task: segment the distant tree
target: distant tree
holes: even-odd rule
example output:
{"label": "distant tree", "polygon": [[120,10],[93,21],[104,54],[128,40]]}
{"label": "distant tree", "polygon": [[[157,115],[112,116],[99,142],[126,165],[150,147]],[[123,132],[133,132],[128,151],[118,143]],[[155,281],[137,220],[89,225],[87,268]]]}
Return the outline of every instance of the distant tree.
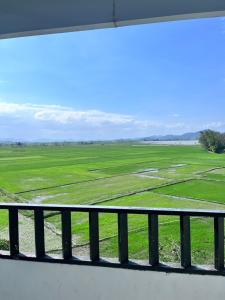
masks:
{"label": "distant tree", "polygon": [[209,151],[216,153],[220,153],[224,151],[225,149],[225,134],[222,134],[218,132],[211,130],[207,130],[200,132],[200,134],[199,141],[202,146]]}
{"label": "distant tree", "polygon": [[21,142],[16,142],[15,146],[16,145],[18,147],[22,147],[23,145],[23,143]]}

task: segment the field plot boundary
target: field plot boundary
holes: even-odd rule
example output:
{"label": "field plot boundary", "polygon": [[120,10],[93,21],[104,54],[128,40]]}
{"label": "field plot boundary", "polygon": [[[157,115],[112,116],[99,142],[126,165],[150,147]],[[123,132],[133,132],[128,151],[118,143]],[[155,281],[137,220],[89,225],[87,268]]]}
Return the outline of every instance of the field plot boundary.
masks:
{"label": "field plot boundary", "polygon": [[[116,175],[111,175],[107,176],[107,175],[103,177],[99,177],[91,179],[84,180],[75,182],[66,183],[61,185],[57,185],[46,187],[41,188],[33,189],[17,192],[13,193],[16,194],[21,194],[38,191],[50,189],[66,186],[75,185],[83,183],[95,181],[107,179],[113,178],[117,177],[143,173],[148,171],[143,170],[143,171],[132,172],[124,173]],[[146,162],[141,162],[133,164],[131,165],[138,165],[144,163],[156,163],[159,161],[166,161],[169,159],[161,159],[161,160]],[[111,168],[109,167],[105,168],[98,169],[100,170],[98,171],[109,169]],[[127,166],[132,164],[126,164],[124,165],[118,165],[121,166]],[[163,169],[168,169],[166,168],[159,168],[160,170]]]}
{"label": "field plot boundary", "polygon": [[213,200],[209,200],[201,198],[197,198],[185,196],[177,196],[172,194],[168,194],[157,192],[157,193],[153,191],[153,192],[156,196],[157,194],[170,197],[175,199],[182,200],[180,201],[185,200],[190,200],[194,202],[195,201],[200,202],[204,202],[209,204],[213,204],[214,202],[214,204],[223,205],[225,206],[225,204]]}
{"label": "field plot boundary", "polygon": [[[97,181],[107,179],[125,176],[129,175],[133,175],[145,173],[149,172],[149,170],[142,170],[135,172],[131,172],[115,175],[107,176],[103,177],[99,177],[91,179],[84,180],[75,182],[67,183],[59,185],[50,186],[41,188],[26,190],[18,192],[13,193],[15,194],[24,194],[26,193],[39,191],[57,188],[60,187],[75,185],[85,183]],[[217,167],[204,171],[197,172],[193,175],[199,175],[203,173],[205,173],[218,169],[225,168],[225,167]],[[167,170],[171,168],[172,167],[159,167],[158,170]],[[170,178],[165,178],[167,177],[161,179],[169,180],[173,180]],[[184,180],[195,179],[194,177],[192,178],[187,178]],[[163,160],[158,160],[161,161],[166,161],[169,159],[161,159]],[[98,170],[110,169],[108,168],[102,168]],[[159,161],[150,161],[153,163],[157,162]],[[192,165],[197,165],[195,164],[189,164],[189,166]],[[138,164],[140,163],[136,163],[134,164]],[[201,165],[203,164],[198,164]]]}

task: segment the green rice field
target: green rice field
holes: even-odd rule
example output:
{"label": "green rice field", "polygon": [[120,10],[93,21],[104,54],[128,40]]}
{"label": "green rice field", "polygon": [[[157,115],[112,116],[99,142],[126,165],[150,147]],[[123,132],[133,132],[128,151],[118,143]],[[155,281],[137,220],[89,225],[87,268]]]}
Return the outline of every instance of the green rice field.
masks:
{"label": "green rice field", "polygon": [[[84,204],[114,206],[154,207],[174,208],[211,209],[225,210],[225,155],[209,153],[197,146],[153,145],[137,143],[108,144],[41,146],[5,146],[0,148],[0,202],[22,202],[48,204]],[[213,260],[213,220],[206,218],[191,218],[192,253],[193,263],[206,263],[211,264]],[[180,258],[179,218],[175,217],[165,216],[159,218],[160,257],[162,261],[178,262]],[[129,257],[135,259],[147,259],[148,255],[147,224],[147,217],[138,215],[130,215],[128,219],[129,233]],[[118,246],[117,225],[116,214],[100,214],[100,252],[103,257],[117,257]],[[89,234],[88,215],[84,213],[72,213],[73,251],[74,255],[83,256],[87,255],[89,250]],[[52,215],[46,214],[45,222],[46,248],[49,253],[61,253],[61,219],[57,213]],[[20,211],[20,247],[22,252],[30,252],[34,251],[33,230],[33,215],[25,211]],[[0,239],[8,241],[8,216],[6,211],[0,211]]]}

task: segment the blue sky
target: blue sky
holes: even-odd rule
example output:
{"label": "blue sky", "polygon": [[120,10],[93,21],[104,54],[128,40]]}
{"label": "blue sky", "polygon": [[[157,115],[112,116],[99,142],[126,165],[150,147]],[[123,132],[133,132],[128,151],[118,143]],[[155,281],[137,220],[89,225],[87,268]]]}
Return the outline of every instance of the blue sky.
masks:
{"label": "blue sky", "polygon": [[209,128],[221,131],[225,130],[225,18],[220,18],[206,19],[134,26],[119,28],[4,40],[0,40],[0,139],[49,140],[72,139],[77,140],[123,138],[193,131]]}

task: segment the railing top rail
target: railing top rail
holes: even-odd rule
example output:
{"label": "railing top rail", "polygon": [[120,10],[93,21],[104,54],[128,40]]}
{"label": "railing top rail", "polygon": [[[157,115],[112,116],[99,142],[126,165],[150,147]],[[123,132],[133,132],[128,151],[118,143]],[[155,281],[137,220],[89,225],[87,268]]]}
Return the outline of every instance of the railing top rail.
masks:
{"label": "railing top rail", "polygon": [[0,203],[0,209],[10,209],[12,208],[26,210],[35,210],[39,209],[47,211],[64,211],[68,210],[69,211],[87,212],[94,211],[101,213],[118,213],[141,214],[147,214],[168,215],[181,216],[206,217],[225,217],[225,210],[221,210],[189,209],[162,208],[135,207],[111,206],[105,206],[83,205],[69,205],[47,204],[41,204],[19,203]]}

